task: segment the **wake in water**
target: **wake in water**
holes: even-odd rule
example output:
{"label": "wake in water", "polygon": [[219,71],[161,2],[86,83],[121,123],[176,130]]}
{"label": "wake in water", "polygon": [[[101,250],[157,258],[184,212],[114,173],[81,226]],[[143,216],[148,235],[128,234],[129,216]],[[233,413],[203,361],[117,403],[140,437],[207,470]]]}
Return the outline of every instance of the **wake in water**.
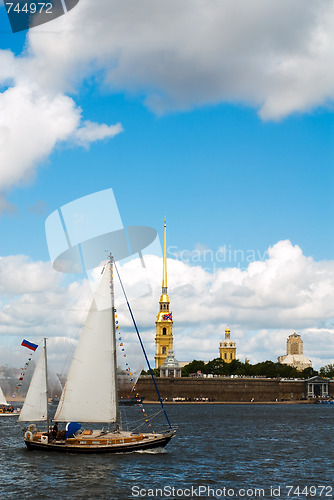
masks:
{"label": "wake in water", "polygon": [[155,449],[140,450],[136,450],[135,453],[148,454],[161,454],[166,453],[166,449],[164,448],[153,448]]}

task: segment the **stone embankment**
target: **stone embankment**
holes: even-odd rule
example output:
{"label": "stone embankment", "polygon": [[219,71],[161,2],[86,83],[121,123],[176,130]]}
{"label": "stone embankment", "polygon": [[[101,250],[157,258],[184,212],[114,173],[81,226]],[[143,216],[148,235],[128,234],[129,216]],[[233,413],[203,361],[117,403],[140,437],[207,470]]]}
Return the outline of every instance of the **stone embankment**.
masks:
{"label": "stone embankment", "polygon": [[[213,378],[209,379],[192,377],[184,377],[180,378],[156,378],[160,394],[164,400],[169,401],[178,400],[188,402],[200,401],[245,403],[248,402],[292,402],[305,401],[307,394],[307,384],[305,380],[291,380],[256,378]],[[139,395],[145,398],[145,400],[156,401],[157,398],[153,382],[149,376],[139,378],[136,389]],[[329,394],[334,396],[334,381],[329,382]]]}

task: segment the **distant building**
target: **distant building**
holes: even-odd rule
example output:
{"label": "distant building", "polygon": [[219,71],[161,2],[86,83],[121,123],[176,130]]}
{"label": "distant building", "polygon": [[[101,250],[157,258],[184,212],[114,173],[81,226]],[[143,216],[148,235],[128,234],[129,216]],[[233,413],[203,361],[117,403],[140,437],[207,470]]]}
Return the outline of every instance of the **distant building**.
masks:
{"label": "distant building", "polygon": [[312,367],[312,363],[303,353],[303,342],[300,335],[295,332],[289,336],[287,340],[287,355],[277,357],[279,363],[288,365],[293,367],[300,371],[302,371],[307,368]]}
{"label": "distant building", "polygon": [[173,350],[169,350],[166,358],[162,365],[160,367],[160,377],[181,377],[181,367],[179,363],[175,358]]}
{"label": "distant building", "polygon": [[307,397],[311,398],[320,397],[328,397],[329,391],[329,384],[327,379],[317,376],[315,376],[305,381],[307,384]]}
{"label": "distant building", "polygon": [[173,349],[173,334],[172,330],[173,326],[172,313],[170,310],[170,303],[167,291],[167,268],[166,245],[166,219],[164,222],[164,240],[163,263],[163,269],[162,292],[159,303],[159,312],[156,321],[156,334],[155,341],[156,347],[155,364],[155,368],[159,368],[164,362],[169,351]]}
{"label": "distant building", "polygon": [[236,359],[236,343],[230,339],[230,330],[227,324],[227,328],[225,330],[225,338],[224,340],[220,342],[219,349],[219,354],[220,358],[224,360],[226,363],[230,363],[231,361]]}

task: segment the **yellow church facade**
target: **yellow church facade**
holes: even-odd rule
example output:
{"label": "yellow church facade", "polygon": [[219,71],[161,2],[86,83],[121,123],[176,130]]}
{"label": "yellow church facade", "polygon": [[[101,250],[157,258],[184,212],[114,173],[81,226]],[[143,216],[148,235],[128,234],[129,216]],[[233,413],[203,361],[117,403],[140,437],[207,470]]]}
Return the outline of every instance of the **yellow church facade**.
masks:
{"label": "yellow church facade", "polygon": [[166,246],[166,219],[164,222],[164,239],[163,262],[163,268],[162,291],[159,303],[159,310],[156,321],[156,333],[155,342],[156,346],[155,363],[155,368],[159,368],[164,362],[169,351],[173,350],[173,326],[172,313],[170,310],[170,303],[167,291],[167,269]]}
{"label": "yellow church facade", "polygon": [[226,363],[230,363],[234,360],[236,359],[236,343],[230,339],[230,333],[231,333],[229,328],[227,324],[227,328],[225,330],[225,339],[219,343],[219,354],[220,358],[224,360]]}

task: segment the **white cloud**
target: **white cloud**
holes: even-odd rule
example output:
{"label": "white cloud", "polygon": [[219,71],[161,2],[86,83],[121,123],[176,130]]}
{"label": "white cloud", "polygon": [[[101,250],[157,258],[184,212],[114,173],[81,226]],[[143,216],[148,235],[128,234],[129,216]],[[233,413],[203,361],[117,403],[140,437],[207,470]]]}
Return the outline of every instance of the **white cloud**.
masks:
{"label": "white cloud", "polygon": [[[72,98],[60,92],[54,92],[40,86],[37,82],[21,77],[21,73],[24,69],[26,61],[14,58],[8,51],[0,51],[0,83],[12,85],[0,93],[0,190],[4,191],[20,183],[30,181],[35,174],[37,166],[50,155],[57,144],[66,142],[84,146],[96,141],[113,137],[121,132],[122,128],[120,124],[109,126],[92,122],[82,122],[81,111]],[[8,209],[8,202],[5,203]]]}
{"label": "white cloud", "polygon": [[226,2],[219,0],[172,0],[157,3],[153,0],[144,0],[140,3],[100,0],[98,7],[87,0],[82,0],[75,10],[52,23],[53,33],[48,25],[32,30],[29,35],[30,64],[27,70],[31,77],[40,79],[48,86],[70,90],[86,75],[93,75],[99,68],[105,72],[105,83],[113,89],[126,90],[146,95],[148,105],[158,112],[176,109],[186,109],[203,104],[223,102],[243,102],[258,107],[263,119],[278,119],[297,111],[305,112],[334,98],[334,71],[331,64],[334,53],[334,5],[323,0],[306,3],[302,0],[263,0]]}
{"label": "white cloud", "polygon": [[41,93],[39,88],[18,85],[10,88],[0,95],[0,189],[6,189],[19,182],[27,180],[34,174],[37,163],[48,156],[58,142],[67,140],[76,129],[80,121],[80,113],[72,99],[63,95],[50,95]]}
{"label": "white cloud", "polygon": [[108,138],[111,138],[123,131],[123,129],[120,123],[110,126],[103,124],[102,125],[88,121],[85,121],[80,128],[75,131],[73,135],[73,139],[79,144],[84,146],[96,141]]}
{"label": "white cloud", "polygon": [[31,261],[28,257],[21,255],[16,256],[0,257],[0,297],[20,296],[28,293],[45,292],[52,289],[55,285],[59,283],[61,275],[54,273],[50,263],[36,262]]}
{"label": "white cloud", "polygon": [[4,88],[0,98],[0,189],[6,189],[33,176],[39,163],[49,155],[59,142],[70,141],[85,146],[90,142],[112,137],[121,131],[121,126],[81,122],[81,110],[75,102],[77,92],[84,79],[104,86],[104,90],[138,93],[154,111],[158,113],[223,102],[245,103],[258,109],[262,119],[279,119],[295,112],[305,112],[333,101],[334,93],[334,5],[324,0],[309,2],[302,0],[237,0],[230,2],[219,0],[183,0],[128,2],[112,0],[99,0],[99,4],[86,0],[81,0],[75,9],[53,21],[29,31],[26,46],[21,55],[16,57],[8,50],[0,51],[0,83]]}
{"label": "white cloud", "polygon": [[[176,357],[180,360],[204,359],[208,360],[218,356],[218,346],[228,323],[231,329],[231,336],[236,340],[238,357],[242,360],[247,356],[252,363],[267,359],[276,360],[278,355],[285,354],[287,337],[295,331],[302,336],[304,343],[304,354],[313,361],[315,369],[334,361],[334,317],[332,308],[334,293],[334,261],[315,262],[312,258],[305,257],[298,246],[294,246],[288,241],[281,241],[268,249],[268,257],[264,262],[259,261],[249,264],[246,270],[234,268],[219,269],[214,275],[200,267],[168,258],[168,288],[174,323],[174,344]],[[3,301],[0,308],[0,332],[2,336],[31,336],[36,340],[46,336],[59,339],[54,344],[68,342],[72,346],[87,309],[87,294],[81,297],[82,290],[86,290],[82,283],[64,284],[63,275],[53,272],[48,264],[31,262],[23,257],[7,257],[0,260],[1,294]],[[161,290],[161,275],[162,263],[160,257],[147,257],[150,282],[154,284],[152,294],[132,301],[132,308],[150,358],[154,357],[155,322]],[[137,273],[137,261],[132,261],[119,268],[128,296],[138,296],[137,292],[143,281],[143,274]],[[132,325],[126,305],[116,301],[118,318],[126,342],[130,343],[129,330]],[[17,276],[10,282],[16,271]]]}
{"label": "white cloud", "polygon": [[54,271],[50,263],[34,262],[25,256],[0,257],[0,334],[1,338],[0,363],[15,366],[20,366],[26,356],[25,348],[20,347],[23,337],[38,344],[42,344],[44,337],[50,338],[51,358],[55,357],[59,350],[62,350],[58,360],[54,359],[53,368],[58,371],[63,370],[64,362],[69,359],[70,347],[74,345],[79,333],[79,326],[82,322],[87,311],[88,301],[88,288],[85,282],[67,283],[63,275]]}
{"label": "white cloud", "polygon": [[[279,242],[268,249],[268,257],[263,261],[256,261],[249,264],[245,271],[238,268],[220,268],[213,274],[196,265],[192,266],[187,263],[168,258],[168,277],[169,293],[174,322],[174,345],[178,359],[211,359],[218,355],[218,343],[223,338],[226,324],[230,325],[233,336],[238,344],[238,355],[243,361],[246,356],[255,362],[267,359],[276,360],[277,356],[285,353],[287,336],[295,331],[303,336],[305,355],[313,359],[318,368],[334,358],[334,318],[332,305],[334,294],[334,261],[315,262],[312,258],[305,257],[299,247],[287,240]],[[155,331],[152,319],[158,313],[157,304],[160,293],[160,283],[155,279],[156,285],[150,300],[140,299],[133,305],[150,347],[152,358],[154,351],[153,342]],[[123,280],[137,287],[134,270],[129,266],[122,270]],[[152,274],[151,281],[161,274],[161,260],[153,256],[150,265]],[[129,324],[125,317],[122,321]]]}

